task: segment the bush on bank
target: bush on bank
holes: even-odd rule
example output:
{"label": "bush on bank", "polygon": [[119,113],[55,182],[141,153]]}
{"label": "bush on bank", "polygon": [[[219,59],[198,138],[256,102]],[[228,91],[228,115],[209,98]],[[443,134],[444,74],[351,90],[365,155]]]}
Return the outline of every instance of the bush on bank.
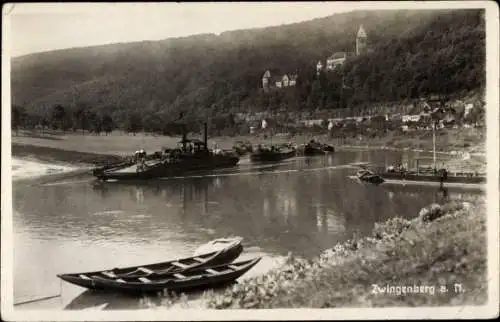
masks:
{"label": "bush on bank", "polygon": [[418,217],[412,220],[394,218],[375,226],[372,236],[349,240],[326,251],[316,260],[306,260],[290,256],[284,266],[261,276],[243,281],[219,294],[212,293],[206,294],[208,308],[264,308],[309,307],[318,308],[360,306],[420,306],[482,304],[487,300],[486,261],[486,213],[484,201],[478,199],[471,202],[453,200],[443,205],[434,204],[421,210]]}

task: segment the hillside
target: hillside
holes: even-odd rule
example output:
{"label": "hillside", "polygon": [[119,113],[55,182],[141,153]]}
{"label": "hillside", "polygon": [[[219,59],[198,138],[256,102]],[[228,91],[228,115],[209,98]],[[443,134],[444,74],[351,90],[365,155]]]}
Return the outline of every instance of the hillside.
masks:
{"label": "hillside", "polygon": [[[226,32],[219,35],[208,34],[162,40],[70,49],[23,56],[12,59],[12,94],[13,104],[24,107],[28,114],[50,117],[52,106],[59,104],[69,110],[81,109],[110,114],[118,123],[123,124],[130,113],[153,120],[168,122],[175,120],[181,110],[186,120],[194,120],[206,115],[225,114],[242,111],[286,108],[290,110],[305,110],[360,106],[370,103],[414,98],[431,94],[446,94],[483,87],[485,83],[485,25],[482,10],[454,10],[388,11],[356,11],[284,26]],[[348,60],[341,71],[316,77],[316,63],[338,51],[354,51],[356,33],[361,23],[366,30],[373,52]],[[266,93],[262,91],[262,74],[269,69],[275,74],[298,73],[297,87]],[[342,76],[346,87],[341,92]]]}

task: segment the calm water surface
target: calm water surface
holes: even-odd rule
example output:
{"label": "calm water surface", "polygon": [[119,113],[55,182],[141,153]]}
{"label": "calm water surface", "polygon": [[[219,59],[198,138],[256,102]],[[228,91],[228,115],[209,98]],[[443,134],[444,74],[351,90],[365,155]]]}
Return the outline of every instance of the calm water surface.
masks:
{"label": "calm water surface", "polygon": [[[69,309],[79,309],[104,305],[108,308],[129,309],[142,306],[137,299],[120,299],[91,294],[83,289],[60,281],[55,274],[145,264],[190,255],[199,245],[216,238],[234,235],[243,237],[245,249],[242,258],[262,256],[262,261],[242,278],[259,275],[280,264],[289,252],[306,257],[316,257],[321,251],[357,234],[370,234],[375,222],[398,216],[409,218],[415,216],[422,207],[441,198],[435,188],[387,187],[367,186],[346,178],[357,170],[348,163],[357,162],[391,163],[401,161],[401,152],[373,151],[339,152],[329,156],[290,159],[278,164],[256,165],[243,158],[237,168],[191,177],[157,181],[145,184],[97,183],[92,179],[38,185],[14,184],[13,190],[14,254],[14,302],[22,301],[61,293],[61,297],[34,305],[22,305],[17,307],[59,307]],[[419,154],[407,152],[402,158],[410,160]],[[473,192],[450,191],[448,195],[469,194]]]}

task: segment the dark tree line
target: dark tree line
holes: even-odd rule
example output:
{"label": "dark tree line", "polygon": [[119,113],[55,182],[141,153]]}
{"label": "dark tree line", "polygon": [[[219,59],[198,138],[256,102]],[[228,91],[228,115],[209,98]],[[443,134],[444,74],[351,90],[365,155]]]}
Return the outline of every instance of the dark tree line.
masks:
{"label": "dark tree line", "polygon": [[[214,131],[224,131],[225,127],[239,129],[234,119],[235,113],[253,111],[287,112],[339,109],[364,110],[372,104],[418,98],[436,94],[443,95],[485,88],[485,33],[484,10],[469,10],[384,11],[352,12],[292,25],[223,33],[219,35],[200,35],[154,42],[113,45],[96,48],[82,48],[23,57],[13,60],[12,77],[12,96],[16,105],[23,106],[31,122],[65,130],[78,129],[99,133],[117,127],[132,133],[143,130],[158,133],[174,133],[179,131],[177,123],[179,112],[184,112],[183,121],[189,129],[198,129],[203,119],[212,118]],[[341,70],[316,75],[316,63],[338,51],[354,51],[356,31],[362,23],[367,33],[372,52],[349,59]],[[264,92],[261,87],[261,77],[268,68],[274,76],[286,73],[299,73],[298,83],[296,87]],[[24,122],[19,115],[13,123]],[[49,112],[43,110],[40,106],[50,106]],[[44,79],[43,85],[39,81],[42,74]],[[60,102],[60,107],[54,106],[54,102]]]}
{"label": "dark tree line", "polygon": [[27,112],[25,108],[16,104],[12,108],[11,120],[12,120],[11,126],[17,133],[21,128],[33,130],[37,128],[43,131],[47,128],[54,130],[60,130],[64,132],[71,130],[74,132],[81,130],[83,135],[85,131],[99,135],[104,132],[107,135],[116,129],[116,125],[111,115],[105,112],[99,113],[92,110],[80,106],[72,110],[67,109],[62,105],[58,104],[50,107],[50,112],[46,115],[42,115]]}

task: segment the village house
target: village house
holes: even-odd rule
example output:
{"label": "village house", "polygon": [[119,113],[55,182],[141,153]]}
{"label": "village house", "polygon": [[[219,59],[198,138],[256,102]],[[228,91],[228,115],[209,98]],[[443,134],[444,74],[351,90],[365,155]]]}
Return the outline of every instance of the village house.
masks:
{"label": "village house", "polygon": [[292,87],[296,86],[297,82],[298,76],[297,74],[285,74],[281,76],[272,76],[270,71],[268,69],[264,74],[262,78],[262,83],[263,89],[267,91],[268,90],[272,88],[277,88]]}
{"label": "village house", "polygon": [[235,116],[236,120],[240,121],[251,122],[259,121],[262,119],[269,117],[271,115],[267,112],[255,112],[253,113],[236,113]]}
{"label": "village house", "polygon": [[464,117],[467,117],[469,113],[473,110],[474,107],[473,104],[467,104],[466,106],[465,104],[464,113]]}
{"label": "village house", "polygon": [[307,127],[313,127],[315,125],[320,126],[322,125],[324,120],[322,119],[311,119],[309,120],[303,120],[302,119],[301,124]]}
{"label": "village house", "polygon": [[421,115],[420,114],[416,114],[414,115],[402,115],[402,121],[403,123],[414,122],[418,122],[420,119]]}

